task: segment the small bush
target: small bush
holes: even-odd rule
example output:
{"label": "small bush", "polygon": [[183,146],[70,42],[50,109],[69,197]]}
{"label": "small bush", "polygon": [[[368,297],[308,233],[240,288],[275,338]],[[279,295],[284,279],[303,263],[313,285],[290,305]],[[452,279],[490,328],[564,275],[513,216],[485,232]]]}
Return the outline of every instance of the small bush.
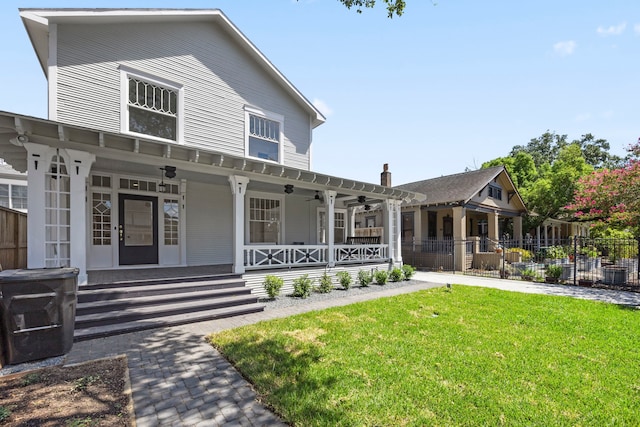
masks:
{"label": "small bush", "polygon": [[11,411],[9,408],[2,406],[0,406],[0,422],[2,422],[6,420],[10,417],[11,413]]}
{"label": "small bush", "polygon": [[336,275],[338,278],[339,282],[344,289],[349,289],[351,286],[352,282],[352,278],[349,272],[347,271],[339,271]]}
{"label": "small bush", "polygon": [[360,286],[364,287],[368,287],[371,283],[373,280],[373,278],[370,272],[366,270],[359,270],[358,275],[357,275]]}
{"label": "small bush", "polygon": [[310,296],[313,284],[313,280],[308,277],[308,273],[302,276],[293,280],[293,290],[294,288],[293,295],[295,297],[306,298]]}
{"label": "small bush", "polygon": [[374,275],[376,283],[380,285],[385,285],[388,279],[388,272],[385,270],[377,270]]}
{"label": "small bush", "polygon": [[388,276],[389,280],[392,282],[398,282],[402,280],[403,278],[403,272],[401,268],[397,267],[396,267],[391,270],[391,271]]}
{"label": "small bush", "polygon": [[267,275],[263,282],[263,286],[267,293],[270,299],[272,299],[279,295],[281,289],[285,281],[280,277],[273,275]]}
{"label": "small bush", "polygon": [[402,267],[403,274],[404,276],[404,280],[410,280],[413,276],[415,273],[415,268],[408,264],[404,264]]}
{"label": "small bush", "polygon": [[548,277],[553,277],[551,278],[557,279],[561,277],[563,270],[562,266],[557,264],[555,265],[550,265],[546,267],[545,272]]}
{"label": "small bush", "polygon": [[330,276],[325,272],[320,278],[319,280],[319,284],[316,290],[321,293],[328,293],[332,291],[333,289],[333,284],[331,276]]}

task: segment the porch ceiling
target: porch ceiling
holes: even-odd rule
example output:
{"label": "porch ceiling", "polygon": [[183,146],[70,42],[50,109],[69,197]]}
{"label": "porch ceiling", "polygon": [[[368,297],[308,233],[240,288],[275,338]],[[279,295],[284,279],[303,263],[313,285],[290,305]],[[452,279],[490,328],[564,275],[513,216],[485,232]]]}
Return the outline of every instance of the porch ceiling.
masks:
{"label": "porch ceiling", "polygon": [[403,200],[407,202],[421,202],[427,198],[423,194],[405,190],[331,176],[259,160],[227,155],[219,152],[181,145],[137,138],[124,135],[67,125],[57,122],[0,111],[0,145],[2,157],[17,170],[26,172],[26,151],[21,144],[27,141],[44,144],[54,147],[81,150],[94,154],[96,158],[94,169],[130,174],[160,177],[159,167],[169,165],[177,167],[177,178],[207,182],[226,183],[229,175],[241,175],[250,178],[250,188],[259,191],[281,192],[285,184],[292,184],[297,195],[314,196],[316,191],[335,190],[345,204],[356,204],[358,196],[364,195],[371,204],[387,199]]}

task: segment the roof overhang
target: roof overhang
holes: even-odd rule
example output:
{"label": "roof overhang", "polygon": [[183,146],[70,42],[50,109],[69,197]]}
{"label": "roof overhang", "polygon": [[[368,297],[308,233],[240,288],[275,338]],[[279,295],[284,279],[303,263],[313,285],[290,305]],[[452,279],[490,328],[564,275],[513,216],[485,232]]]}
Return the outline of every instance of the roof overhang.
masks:
{"label": "roof overhang", "polygon": [[312,124],[314,128],[325,122],[326,118],[267,58],[229,19],[221,10],[217,9],[42,9],[20,8],[20,15],[45,75],[48,77],[49,39],[49,27],[53,24],[110,24],[143,22],[197,22],[208,21],[220,26],[273,78],[295,99],[307,110],[312,119]]}
{"label": "roof overhang", "polygon": [[308,191],[336,190],[344,203],[348,205],[364,194],[371,202],[392,199],[408,202],[426,200],[425,194],[343,178],[337,177],[260,160],[229,155],[215,151],[167,142],[162,142],[68,125],[49,120],[0,111],[0,152],[7,162],[19,171],[26,171],[26,150],[21,146],[26,142],[36,142],[58,148],[68,148],[85,151],[96,155],[96,159],[107,159],[118,162],[140,162],[141,164],[154,165],[170,162],[183,170],[188,170],[195,173],[218,175],[242,175],[256,181],[266,181],[276,184],[291,184],[302,187]]}

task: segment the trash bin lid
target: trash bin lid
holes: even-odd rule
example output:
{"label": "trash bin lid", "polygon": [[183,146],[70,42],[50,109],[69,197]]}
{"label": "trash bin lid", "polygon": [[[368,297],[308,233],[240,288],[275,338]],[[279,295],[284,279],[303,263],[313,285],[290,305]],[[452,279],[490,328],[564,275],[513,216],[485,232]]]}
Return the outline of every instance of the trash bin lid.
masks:
{"label": "trash bin lid", "polygon": [[67,267],[63,268],[52,268],[30,269],[25,269],[7,270],[0,272],[0,283],[20,282],[24,282],[38,280],[44,280],[63,279],[75,277],[78,275],[80,269],[71,267]]}

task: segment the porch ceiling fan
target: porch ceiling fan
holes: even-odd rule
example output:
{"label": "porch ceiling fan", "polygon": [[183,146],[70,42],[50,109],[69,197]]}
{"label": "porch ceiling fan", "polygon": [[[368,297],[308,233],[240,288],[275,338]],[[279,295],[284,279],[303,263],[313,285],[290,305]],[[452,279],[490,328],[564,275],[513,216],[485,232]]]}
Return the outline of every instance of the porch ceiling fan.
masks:
{"label": "porch ceiling fan", "polygon": [[305,201],[314,201],[314,200],[318,201],[322,203],[324,202],[324,199],[320,191],[316,190],[315,193],[314,197],[308,199]]}

